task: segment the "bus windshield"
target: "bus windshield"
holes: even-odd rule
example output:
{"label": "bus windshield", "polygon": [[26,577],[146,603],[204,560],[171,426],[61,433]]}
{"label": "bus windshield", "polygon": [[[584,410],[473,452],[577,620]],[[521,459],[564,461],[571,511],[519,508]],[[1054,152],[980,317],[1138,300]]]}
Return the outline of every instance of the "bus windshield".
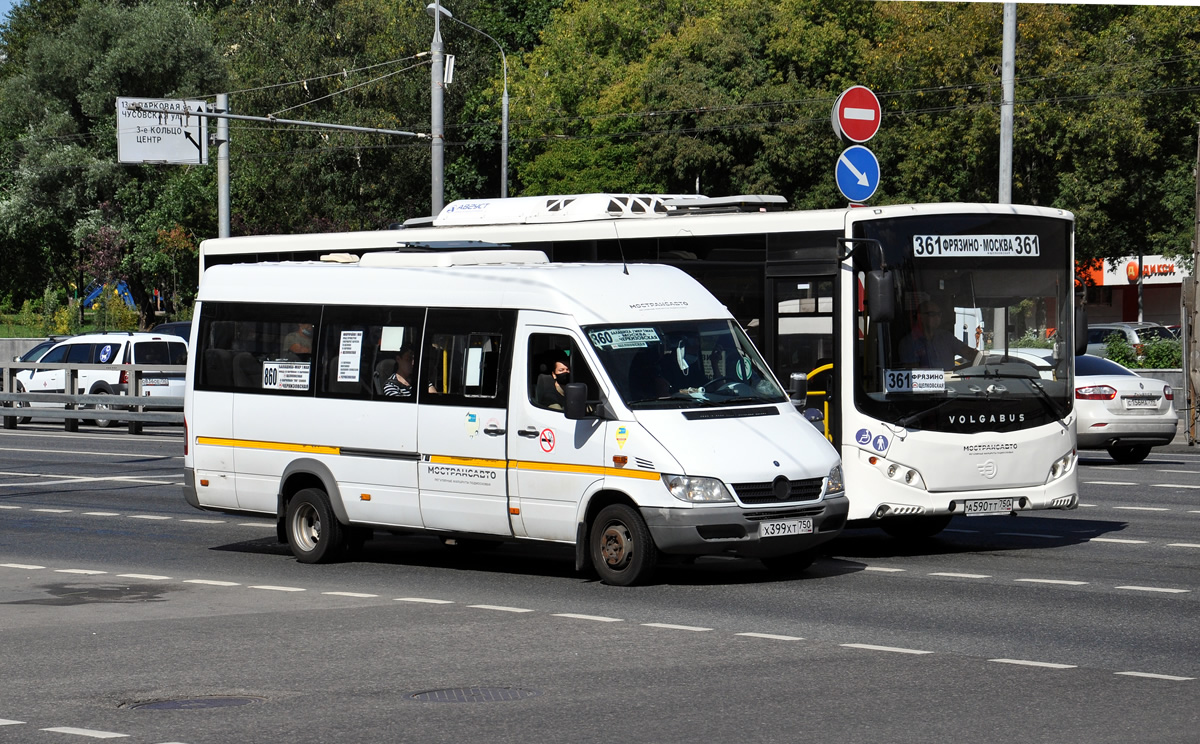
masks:
{"label": "bus windshield", "polygon": [[780,403],[788,399],[756,350],[736,323],[728,319],[714,319],[584,327],[585,332],[598,358],[622,399],[631,410],[668,409],[745,404]]}
{"label": "bus windshield", "polygon": [[[1070,410],[1072,357],[1071,330],[1073,279],[1069,264],[1069,222],[1012,215],[974,214],[903,218],[860,223],[858,234],[879,244],[855,243],[854,255],[858,281],[855,406],[867,414],[898,426],[944,431],[1011,431],[1063,419]],[[880,268],[881,254],[889,272],[885,281],[893,288],[894,312],[888,322],[873,318],[863,289],[867,271]]]}

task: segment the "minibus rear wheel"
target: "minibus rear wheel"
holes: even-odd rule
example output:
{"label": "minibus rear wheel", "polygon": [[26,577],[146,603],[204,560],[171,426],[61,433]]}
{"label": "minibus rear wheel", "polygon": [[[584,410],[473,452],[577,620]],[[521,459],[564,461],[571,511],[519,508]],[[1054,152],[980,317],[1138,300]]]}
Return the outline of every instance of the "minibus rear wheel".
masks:
{"label": "minibus rear wheel", "polygon": [[646,578],[657,564],[658,550],[642,516],[633,508],[624,504],[612,504],[599,511],[592,522],[589,534],[589,556],[594,569],[604,583],[617,586],[630,586]]}
{"label": "minibus rear wheel", "polygon": [[333,512],[326,494],[321,489],[308,488],[298,491],[288,502],[286,524],[288,542],[297,560],[303,563],[321,563],[334,561],[341,556],[346,542],[346,534]]}

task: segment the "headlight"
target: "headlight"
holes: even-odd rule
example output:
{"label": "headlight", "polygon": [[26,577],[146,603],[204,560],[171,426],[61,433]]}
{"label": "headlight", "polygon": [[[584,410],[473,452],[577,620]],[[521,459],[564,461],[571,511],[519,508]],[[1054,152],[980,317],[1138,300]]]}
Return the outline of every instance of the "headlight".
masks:
{"label": "headlight", "polygon": [[844,483],[841,464],[837,464],[832,467],[827,477],[827,485],[825,495],[829,496],[844,492]]}
{"label": "headlight", "polygon": [[1049,483],[1058,479],[1070,472],[1075,462],[1076,454],[1075,450],[1073,450],[1061,457],[1052,464],[1046,482]]}
{"label": "headlight", "polygon": [[663,474],[662,479],[666,487],[676,499],[687,502],[733,502],[733,497],[720,480],[712,478],[678,475]]}

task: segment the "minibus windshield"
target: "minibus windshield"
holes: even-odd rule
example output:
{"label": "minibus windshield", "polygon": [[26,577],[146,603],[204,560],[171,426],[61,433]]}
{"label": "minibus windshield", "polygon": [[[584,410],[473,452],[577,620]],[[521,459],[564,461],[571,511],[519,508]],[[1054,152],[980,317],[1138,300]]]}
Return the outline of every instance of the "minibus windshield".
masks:
{"label": "minibus windshield", "polygon": [[735,321],[727,319],[587,326],[584,330],[602,365],[624,401],[633,410],[661,409],[785,402],[787,398],[762,359]]}

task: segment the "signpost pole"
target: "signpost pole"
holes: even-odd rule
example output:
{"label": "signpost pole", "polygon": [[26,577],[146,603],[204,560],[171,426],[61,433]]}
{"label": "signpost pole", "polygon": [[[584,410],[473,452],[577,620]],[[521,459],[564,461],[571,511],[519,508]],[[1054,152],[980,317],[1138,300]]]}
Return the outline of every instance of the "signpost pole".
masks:
{"label": "signpost pole", "polygon": [[999,175],[998,204],[1008,204],[1012,203],[1012,154],[1014,99],[1016,17],[1016,3],[1006,2],[1003,6],[1002,75],[1002,90],[1000,132]]}
{"label": "signpost pole", "polygon": [[[224,238],[230,236],[230,182],[229,159],[229,126],[227,118],[217,118],[217,146],[218,210],[218,236]],[[216,107],[218,113],[229,113],[229,96],[225,93],[216,95]]]}

